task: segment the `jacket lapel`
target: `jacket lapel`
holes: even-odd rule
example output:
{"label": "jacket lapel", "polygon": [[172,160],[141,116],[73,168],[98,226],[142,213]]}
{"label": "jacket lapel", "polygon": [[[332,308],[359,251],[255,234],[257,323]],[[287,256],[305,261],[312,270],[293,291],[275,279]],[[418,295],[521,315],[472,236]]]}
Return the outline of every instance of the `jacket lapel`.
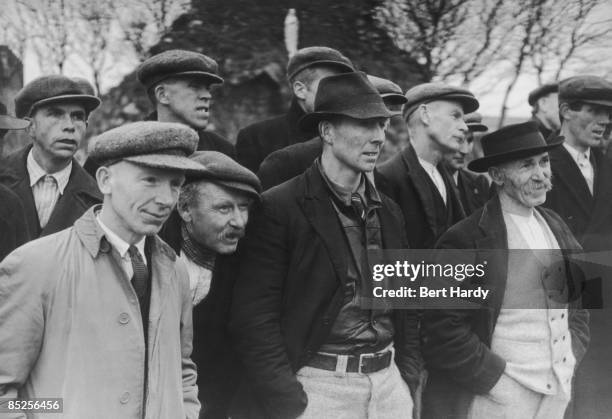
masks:
{"label": "jacket lapel", "polygon": [[612,167],[610,161],[602,154],[600,150],[592,149],[591,150],[595,159],[595,183],[594,188],[595,196],[592,215],[592,220],[591,224],[597,225],[597,220],[601,220],[611,216],[610,212],[610,204],[612,201],[612,182],[609,180],[612,179]]}
{"label": "jacket lapel", "polygon": [[590,217],[592,200],[593,199],[588,189],[587,183],[579,169],[569,153],[562,145],[550,151],[551,161],[551,166],[554,172],[555,181],[559,183],[563,183],[569,191],[571,196],[578,204],[581,209]]}
{"label": "jacket lapel", "polygon": [[436,234],[435,206],[428,183],[426,178],[427,174],[422,167],[412,146],[407,146],[402,153],[402,159],[406,167],[407,175],[413,184],[417,192],[418,197],[422,204],[426,217],[427,224],[432,232]]}

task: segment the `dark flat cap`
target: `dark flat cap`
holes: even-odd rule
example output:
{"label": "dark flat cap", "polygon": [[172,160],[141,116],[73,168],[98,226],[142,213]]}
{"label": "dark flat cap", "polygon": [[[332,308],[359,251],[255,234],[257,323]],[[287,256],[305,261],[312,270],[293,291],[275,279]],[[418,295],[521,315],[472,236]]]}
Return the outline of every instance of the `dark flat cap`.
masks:
{"label": "dark flat cap", "polygon": [[97,96],[96,93],[94,86],[86,79],[81,77],[73,77],[72,79],[78,84],[83,92],[88,95],[93,96]]}
{"label": "dark flat cap", "polygon": [[89,145],[89,157],[101,165],[109,165],[123,160],[149,167],[176,170],[201,170],[202,166],[188,158],[196,149],[199,139],[197,133],[186,125],[178,123],[151,121],[141,121],[127,124],[110,130],[92,139]]}
{"label": "dark flat cap", "polygon": [[559,146],[563,143],[564,137],[557,137],[553,142],[547,143],[538,129],[538,125],[533,121],[529,121],[524,123],[509,125],[482,137],[481,141],[484,157],[471,161],[468,165],[468,169],[475,172],[485,172],[490,167],[540,154]]}
{"label": "dark flat cap", "polygon": [[469,90],[453,86],[438,82],[426,83],[417,85],[407,91],[405,94],[407,101],[404,106],[403,111],[404,118],[408,117],[422,104],[440,100],[445,101],[455,101],[461,103],[464,113],[470,113],[476,111],[479,106],[479,102]]}
{"label": "dark flat cap", "polygon": [[313,130],[316,125],[327,117],[334,116],[346,116],[357,119],[388,118],[394,115],[386,107],[380,95],[363,72],[350,72],[323,78],[320,82],[315,96],[314,111],[305,115],[299,120],[298,124],[304,131]]}
{"label": "dark flat cap", "polygon": [[0,101],[0,128],[3,134],[7,132],[4,130],[16,130],[25,129],[30,123],[30,121],[21,119],[15,118],[11,116],[7,115],[7,109],[5,105]]}
{"label": "dark flat cap", "polygon": [[17,94],[15,98],[15,104],[16,116],[20,118],[31,116],[33,111],[38,107],[52,103],[62,102],[71,103],[79,103],[84,107],[87,114],[97,108],[101,103],[100,99],[93,95],[87,94],[79,83],[70,78],[60,75],[41,76],[32,81],[22,88]]}
{"label": "dark flat cap", "polygon": [[373,85],[377,90],[383,99],[384,102],[391,105],[403,105],[407,100],[403,94],[402,90],[400,86],[390,80],[370,75],[367,75],[368,79]]}
{"label": "dark flat cap", "polygon": [[564,80],[559,83],[559,103],[568,103],[577,101],[605,106],[612,107],[612,83],[600,77],[589,75],[571,77]]}
{"label": "dark flat cap", "polygon": [[303,70],[310,67],[320,65],[329,65],[334,66],[345,72],[349,72],[356,71],[351,61],[337,50],[328,47],[318,46],[299,49],[289,60],[287,67],[287,78],[290,80],[298,73]]}
{"label": "dark flat cap", "polygon": [[244,192],[258,200],[261,190],[261,185],[259,179],[253,172],[241,165],[231,158],[224,154],[216,151],[197,151],[189,158],[201,165],[203,169],[196,171],[189,172],[186,177],[186,183],[195,182],[203,180],[209,181],[226,187]]}
{"label": "dark flat cap", "polygon": [[221,84],[224,80],[218,74],[218,65],[215,60],[203,54],[191,51],[174,49],[176,50],[169,50],[153,56],[144,61],[138,68],[137,73],[138,80],[148,89],[163,80],[171,77],[184,76],[198,77],[203,79],[212,84]]}
{"label": "dark flat cap", "polygon": [[537,101],[541,98],[555,92],[558,92],[559,88],[559,83],[549,83],[538,87],[529,93],[528,98],[528,102],[530,106],[534,106]]}
{"label": "dark flat cap", "polygon": [[488,127],[482,123],[482,115],[478,112],[473,112],[468,114],[464,115],[464,120],[468,128],[472,132],[484,132],[488,131]]}

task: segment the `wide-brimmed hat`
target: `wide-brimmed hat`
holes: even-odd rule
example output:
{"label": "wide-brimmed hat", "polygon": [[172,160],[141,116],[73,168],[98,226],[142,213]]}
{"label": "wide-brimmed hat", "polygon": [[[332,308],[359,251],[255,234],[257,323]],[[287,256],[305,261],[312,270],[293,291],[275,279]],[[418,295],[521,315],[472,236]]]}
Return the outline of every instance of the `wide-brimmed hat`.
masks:
{"label": "wide-brimmed hat", "polygon": [[470,113],[475,111],[479,108],[479,103],[473,93],[466,89],[439,82],[432,82],[417,85],[408,90],[405,94],[407,101],[404,105],[403,110],[403,114],[404,118],[408,118],[421,104],[437,101],[453,101],[461,104],[464,113]]}
{"label": "wide-brimmed hat", "polygon": [[612,107],[612,83],[605,79],[600,77],[588,75],[577,76],[562,80],[559,84],[559,103],[584,102],[608,107]]}
{"label": "wide-brimmed hat", "polygon": [[307,131],[313,130],[320,121],[331,116],[347,116],[355,119],[388,118],[394,115],[386,107],[379,93],[363,72],[351,72],[327,77],[322,79],[319,84],[315,98],[314,111],[303,116],[299,121],[300,128]]}
{"label": "wide-brimmed hat", "polygon": [[41,106],[53,103],[80,103],[88,114],[99,106],[101,102],[99,98],[93,95],[88,94],[83,90],[83,86],[79,82],[65,76],[59,75],[49,75],[40,77],[32,81],[22,88],[17,94],[15,98],[15,110],[17,118],[30,117],[34,110]]}
{"label": "wide-brimmed hat", "polygon": [[105,132],[93,138],[89,145],[89,158],[101,165],[109,165],[122,161],[126,161],[144,166],[163,169],[187,171],[192,170],[198,171],[202,169],[201,165],[188,157],[195,151],[199,140],[197,133],[191,128],[183,124],[166,122],[150,121],[142,121],[123,125]]}
{"label": "wide-brimmed hat", "polygon": [[484,132],[488,131],[488,127],[482,123],[482,115],[478,112],[474,112],[464,115],[464,120],[470,132]]}
{"label": "wide-brimmed hat", "polygon": [[7,115],[7,109],[5,105],[0,101],[0,132],[4,133],[8,130],[17,130],[24,129],[31,123],[28,120],[20,119]]}
{"label": "wide-brimmed hat", "polygon": [[563,137],[557,137],[552,143],[547,143],[539,131],[537,125],[533,120],[519,124],[509,125],[482,137],[481,141],[484,157],[471,161],[468,165],[468,169],[475,172],[486,172],[488,168],[519,159],[525,158],[545,152],[562,144],[564,139]]}
{"label": "wide-brimmed hat", "polygon": [[530,92],[528,96],[528,102],[530,106],[534,106],[537,101],[541,98],[548,95],[559,91],[559,83],[549,83],[540,86]]}

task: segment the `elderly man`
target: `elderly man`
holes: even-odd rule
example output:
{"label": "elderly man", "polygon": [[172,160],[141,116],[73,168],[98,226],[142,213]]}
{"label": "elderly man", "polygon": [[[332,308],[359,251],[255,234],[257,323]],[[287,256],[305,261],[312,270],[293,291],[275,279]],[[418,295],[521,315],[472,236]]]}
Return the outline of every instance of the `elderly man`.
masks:
{"label": "elderly man", "polygon": [[487,178],[483,176],[474,174],[466,170],[467,160],[472,154],[474,146],[474,133],[480,133],[488,131],[488,127],[482,123],[482,116],[479,112],[474,112],[463,116],[468,129],[465,141],[461,143],[458,150],[454,152],[446,154],[444,158],[445,162],[445,166],[451,175],[455,186],[459,192],[459,196],[467,216],[471,214],[476,210],[484,205],[488,198],[489,194],[489,184]]}
{"label": "elderly man", "polygon": [[205,419],[226,418],[229,404],[238,384],[239,371],[226,330],[236,272],[237,260],[233,255],[240,239],[244,234],[252,201],[258,200],[261,187],[257,176],[227,156],[215,151],[199,151],[190,158],[203,165],[206,170],[188,175],[179,197],[178,210],[165,225],[161,235],[174,249],[187,266],[194,307],[193,316],[194,334],[192,359],[198,368],[199,398],[203,407],[200,417]]}
{"label": "elderly man", "polygon": [[474,112],[480,105],[472,93],[464,89],[440,83],[426,83],[414,87],[406,92],[407,103],[403,106],[403,114],[407,123],[411,145],[378,168],[377,185],[388,195],[400,205],[406,221],[406,231],[411,248],[424,249],[433,247],[436,239],[452,225],[465,217],[465,212],[451,178],[442,163],[445,155],[457,151],[461,144],[465,142],[468,128],[463,118],[465,113]]}
{"label": "elderly man", "polygon": [[240,270],[235,288],[230,329],[246,371],[246,379],[238,397],[234,417],[292,418],[351,417],[411,418],[413,403],[407,382],[414,391],[419,372],[420,358],[416,318],[411,311],[361,308],[359,294],[369,273],[367,249],[404,248],[402,213],[391,200],[379,193],[366,175],[373,170],[384,139],[384,129],[391,114],[374,88],[363,73],[354,72],[323,78],[317,93],[313,112],[306,114],[299,123],[305,129],[318,129],[323,142],[322,154],[305,173],[263,193],[261,204],[247,232]]}
{"label": "elderly man", "polygon": [[74,157],[85,136],[88,115],[101,103],[97,97],[84,93],[80,84],[65,76],[54,75],[41,77],[30,82],[19,91],[15,99],[16,117],[27,119],[30,123],[26,130],[32,140],[32,144],[8,156],[6,160],[6,173],[0,180],[16,194],[22,201],[30,239],[41,237],[70,227],[88,208],[102,200],[95,181],[83,170]]}
{"label": "elderly man", "polygon": [[286,114],[267,120],[258,122],[243,128],[238,134],[236,142],[237,160],[243,165],[252,171],[257,172],[261,163],[270,153],[293,144],[304,142],[318,135],[316,130],[305,131],[298,124],[299,119],[307,112],[312,112],[318,85],[322,78],[332,75],[354,71],[354,67],[350,60],[335,49],[319,46],[299,49],[290,59],[287,66],[287,78],[290,84],[293,97],[290,107]]}
{"label": "elderly man", "polygon": [[[612,163],[599,148],[612,115],[612,82],[593,76],[576,76],[559,82],[559,112],[561,119],[560,133],[565,139],[563,146],[551,151],[551,163],[555,187],[549,194],[545,205],[558,213],[571,229],[586,252],[612,251]],[[608,373],[612,367],[612,360],[608,353],[612,343],[610,331],[612,327],[612,284],[605,274],[601,280],[588,281],[583,298],[584,307],[595,309],[591,311],[591,326],[592,342],[591,347],[578,371],[575,388],[575,418],[608,418],[612,409],[612,402],[608,390],[612,385],[612,376]]]}
{"label": "elderly man", "polygon": [[[534,122],[507,126],[482,138],[484,157],[470,162],[468,169],[478,172],[488,171],[499,191],[484,207],[453,227],[441,237],[436,247],[440,249],[482,249],[487,264],[485,277],[481,281],[492,292],[483,306],[477,309],[452,309],[426,310],[422,324],[424,343],[423,351],[429,376],[424,395],[424,418],[456,417],[460,418],[487,419],[496,417],[530,419],[562,419],[570,398],[573,371],[584,355],[588,340],[588,313],[567,304],[576,296],[562,297],[576,281],[568,263],[555,263],[554,255],[580,247],[569,229],[559,216],[550,210],[539,208],[551,187],[551,173],[548,151],[562,144],[560,140],[547,144]],[[477,284],[478,278],[461,283],[466,287]]]}
{"label": "elderly man", "polygon": [[92,207],[70,228],[20,247],[7,257],[0,268],[0,398],[63,398],[63,415],[67,418],[197,418],[199,410],[195,368],[190,359],[192,335],[192,299],[186,269],[173,250],[156,236],[177,201],[185,170],[201,170],[202,166],[186,157],[195,150],[198,138],[193,130],[181,124],[150,122],[139,122],[113,129],[96,138],[90,148],[90,154],[103,164],[97,171],[97,183],[104,196],[103,204]]}
{"label": "elderly man", "polygon": [[[4,185],[0,184],[0,230],[2,233],[0,236],[0,262],[8,254],[17,247],[29,240],[29,236],[28,227],[25,219],[23,206],[18,196]],[[28,121],[12,117],[7,114],[7,110],[4,104],[0,102],[0,141],[4,138],[8,130],[23,130],[29,125]],[[4,170],[1,166],[0,170]]]}
{"label": "elderly man", "polygon": [[[264,189],[265,190],[282,183],[304,172],[321,154],[323,146],[321,138],[317,136],[305,142],[294,144],[273,152],[263,161],[257,173]],[[406,101],[400,87],[396,84],[389,80],[374,76],[368,75],[368,80],[372,83],[379,93],[385,104],[392,114],[389,122],[397,124],[397,118],[401,119],[401,107]],[[389,143],[386,141],[381,153],[385,151]],[[392,144],[390,148],[401,147],[401,144]]]}
{"label": "elderly man", "polygon": [[538,87],[529,93],[528,98],[528,102],[532,109],[532,120],[537,123],[540,133],[547,139],[555,132],[559,131],[560,125],[558,99],[558,93],[559,87],[558,83],[549,83]]}

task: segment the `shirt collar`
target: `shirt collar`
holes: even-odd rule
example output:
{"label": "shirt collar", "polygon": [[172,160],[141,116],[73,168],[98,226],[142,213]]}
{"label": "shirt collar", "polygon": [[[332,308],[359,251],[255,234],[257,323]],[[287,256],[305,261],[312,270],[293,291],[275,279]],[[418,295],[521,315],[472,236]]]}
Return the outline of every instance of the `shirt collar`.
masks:
{"label": "shirt collar", "polygon": [[587,161],[591,162],[590,161],[590,147],[583,153],[582,153],[572,146],[570,145],[566,142],[564,142],[563,145],[568,152],[576,163],[583,159],[583,156],[586,156]]}
{"label": "shirt collar", "polygon": [[[130,244],[122,239],[101,221],[99,215],[96,215],[96,220],[100,226],[103,231],[106,238],[109,242],[118,252],[122,259],[126,257]],[[145,237],[143,237],[139,242],[135,244],[136,247],[144,260]]]}
{"label": "shirt collar", "polygon": [[433,174],[437,172],[438,172],[436,166],[429,162],[425,160],[420,157],[418,157],[419,162],[426,172]]}
{"label": "shirt collar", "polygon": [[56,180],[60,194],[63,194],[70,177],[72,166],[72,161],[64,168],[54,173],[47,173],[36,161],[33,156],[33,150],[31,149],[28,154],[26,164],[27,169],[30,180],[30,187],[31,187],[38,183],[41,179],[48,175],[53,177]]}
{"label": "shirt collar", "polygon": [[[319,170],[326,184],[334,196],[346,206],[351,206],[351,197],[354,192],[332,181],[326,174],[320,162],[320,157],[315,162],[315,164]],[[366,205],[377,204],[381,204],[381,200],[377,190],[369,177],[364,174],[362,174],[359,185],[355,193],[359,194],[362,200]]]}

